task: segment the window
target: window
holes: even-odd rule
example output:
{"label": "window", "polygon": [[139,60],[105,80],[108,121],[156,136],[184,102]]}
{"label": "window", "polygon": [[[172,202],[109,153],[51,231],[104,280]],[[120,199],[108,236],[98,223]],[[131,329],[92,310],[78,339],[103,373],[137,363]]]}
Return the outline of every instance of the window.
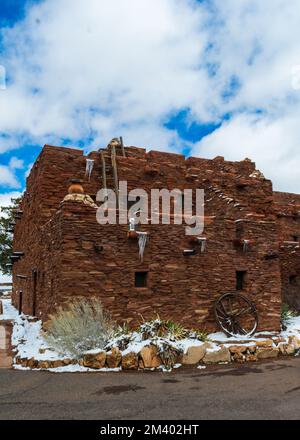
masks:
{"label": "window", "polygon": [[292,236],[292,240],[295,242],[298,242],[299,240],[299,236],[295,234],[295,235]]}
{"label": "window", "polygon": [[289,278],[289,284],[291,285],[295,285],[293,286],[297,285],[297,276],[295,275],[290,275]]}
{"label": "window", "polygon": [[147,287],[148,272],[136,272],[135,275],[135,287],[139,288],[143,288]]}
{"label": "window", "polygon": [[236,274],[236,290],[238,290],[239,291],[244,289],[245,279],[246,273],[248,272],[244,271],[237,271]]}

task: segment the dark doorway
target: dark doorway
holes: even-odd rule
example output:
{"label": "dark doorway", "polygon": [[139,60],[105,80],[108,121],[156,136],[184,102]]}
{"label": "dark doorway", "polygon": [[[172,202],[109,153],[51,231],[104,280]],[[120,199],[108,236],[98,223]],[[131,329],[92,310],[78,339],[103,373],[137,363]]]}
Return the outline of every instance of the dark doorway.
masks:
{"label": "dark doorway", "polygon": [[295,275],[290,275],[289,278],[289,285],[297,286],[297,276]]}
{"label": "dark doorway", "polygon": [[33,286],[33,291],[32,308],[32,316],[36,316],[36,306],[37,288],[37,270],[33,270],[32,272]]}
{"label": "dark doorway", "polygon": [[23,292],[21,291],[19,291],[19,303],[18,310],[20,316],[22,313],[23,297]]}
{"label": "dark doorway", "polygon": [[244,290],[245,284],[246,271],[236,271],[236,290],[239,291]]}

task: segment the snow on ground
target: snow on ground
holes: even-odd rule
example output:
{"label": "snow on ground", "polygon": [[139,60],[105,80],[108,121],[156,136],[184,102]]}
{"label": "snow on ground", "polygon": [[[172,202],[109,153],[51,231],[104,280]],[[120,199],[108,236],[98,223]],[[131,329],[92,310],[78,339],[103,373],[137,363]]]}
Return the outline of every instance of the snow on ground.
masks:
{"label": "snow on ground", "polygon": [[16,354],[22,358],[27,358],[29,359],[34,357],[35,359],[40,361],[45,360],[50,360],[48,361],[66,359],[68,356],[63,356],[51,349],[46,342],[42,335],[41,321],[33,322],[29,322],[26,317],[24,315],[20,316],[15,319],[14,326],[12,336],[12,345],[17,347]]}
{"label": "snow on ground", "polygon": [[[41,321],[31,321],[30,317],[23,315],[19,315],[18,312],[11,303],[11,299],[2,299],[3,309],[3,313],[0,317],[0,320],[10,320],[14,321],[12,337],[12,345],[15,346],[15,355],[24,358],[34,358],[39,361],[48,361],[61,360],[71,358],[69,354],[61,355],[50,347],[45,340],[42,333],[42,325]],[[206,348],[209,352],[221,350],[217,342],[222,343],[227,346],[233,345],[237,343],[249,346],[255,341],[266,339],[267,335],[287,338],[294,335],[299,335],[300,331],[300,316],[290,319],[286,330],[278,334],[268,332],[258,333],[254,336],[250,337],[246,336],[228,337],[222,332],[213,333],[207,336],[212,347]],[[192,338],[188,338],[177,341],[173,341],[167,338],[160,338],[156,337],[151,339],[142,340],[141,334],[137,332],[132,332],[130,339],[131,339],[127,347],[123,352],[124,355],[130,352],[139,353],[144,346],[155,343],[160,349],[166,343],[183,352],[186,353],[189,347],[203,345],[202,341]],[[55,373],[91,372],[95,372],[95,370],[78,365],[68,365],[66,366],[48,370]],[[113,369],[104,368],[96,372],[119,372],[121,368]],[[118,337],[110,342],[109,347],[117,346]],[[27,370],[27,368],[15,364],[13,368],[21,370]],[[173,367],[179,368],[181,365],[179,364]],[[163,366],[163,371],[167,371]]]}
{"label": "snow on ground", "polygon": [[300,316],[295,316],[297,317],[290,318],[288,325],[286,330],[281,332],[281,336],[283,337],[286,337],[295,335],[299,335],[300,331]]}
{"label": "snow on ground", "polygon": [[[120,372],[122,368],[109,369],[111,368],[105,368],[97,370],[78,365],[70,365],[62,367],[54,368],[47,370],[53,373],[79,373],[77,372],[86,373],[99,373],[116,372]],[[15,364],[17,365],[14,365],[14,369],[22,371],[42,371],[39,369],[32,369],[28,367],[23,367],[20,365]]]}
{"label": "snow on ground", "polygon": [[4,314],[0,315],[0,320],[15,320],[18,316],[18,312],[15,308],[11,303],[11,299],[7,298],[8,299],[1,299],[2,304],[3,308],[3,313]]}

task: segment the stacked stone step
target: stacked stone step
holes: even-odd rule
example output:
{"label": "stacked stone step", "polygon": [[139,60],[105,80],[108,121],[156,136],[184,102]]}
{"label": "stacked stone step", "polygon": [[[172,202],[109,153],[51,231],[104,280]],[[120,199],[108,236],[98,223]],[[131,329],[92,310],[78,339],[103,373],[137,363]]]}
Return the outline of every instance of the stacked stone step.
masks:
{"label": "stacked stone step", "polygon": [[0,326],[0,368],[10,368],[12,364],[13,357],[12,356],[11,343],[12,323],[9,321],[1,321]]}

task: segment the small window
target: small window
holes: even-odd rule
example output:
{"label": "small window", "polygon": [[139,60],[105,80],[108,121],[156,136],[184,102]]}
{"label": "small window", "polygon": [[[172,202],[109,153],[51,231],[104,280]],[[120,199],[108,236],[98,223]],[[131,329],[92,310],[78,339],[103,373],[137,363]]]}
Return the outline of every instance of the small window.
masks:
{"label": "small window", "polygon": [[292,236],[292,240],[295,242],[299,242],[299,236],[295,234],[295,235]]}
{"label": "small window", "polygon": [[290,275],[289,278],[289,284],[292,285],[297,285],[297,276],[295,275]]}
{"label": "small window", "polygon": [[147,287],[148,273],[149,272],[136,272],[135,275],[135,287],[139,288],[143,288]]}
{"label": "small window", "polygon": [[244,271],[237,271],[236,274],[236,290],[240,291],[244,289],[245,279],[246,273],[248,272]]}

